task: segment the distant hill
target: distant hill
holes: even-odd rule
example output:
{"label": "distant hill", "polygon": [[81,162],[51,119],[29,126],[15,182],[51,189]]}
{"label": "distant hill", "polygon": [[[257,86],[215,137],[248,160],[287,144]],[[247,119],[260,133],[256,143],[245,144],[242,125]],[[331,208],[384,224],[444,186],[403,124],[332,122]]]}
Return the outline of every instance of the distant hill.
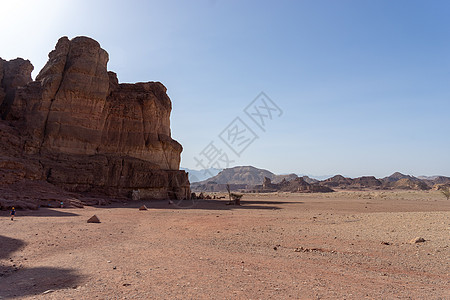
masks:
{"label": "distant hill", "polygon": [[223,169],[210,168],[208,169],[196,170],[185,168],[179,168],[189,173],[189,180],[191,183],[196,182],[202,181],[218,174]]}
{"label": "distant hill", "polygon": [[402,179],[406,178],[411,180],[418,179],[414,177],[409,175],[405,175],[399,172],[396,172],[391,175],[387,177],[382,178],[383,181],[386,182],[395,182],[401,179]]}
{"label": "distant hill", "polygon": [[[300,177],[296,176],[298,175],[291,173],[293,174],[281,175],[276,175],[272,178],[271,178],[273,183],[279,183],[283,181],[283,180],[290,181],[294,180]],[[307,177],[307,180],[305,178],[305,181],[316,181],[315,180],[310,178],[306,176],[304,177]],[[259,184],[261,184],[260,182]]]}
{"label": "distant hill", "polygon": [[322,184],[322,185],[330,187],[343,187],[348,186],[352,184],[352,179],[350,178],[345,177],[341,175],[336,175],[332,177],[319,182]]}
{"label": "distant hill", "polygon": [[372,188],[379,188],[383,184],[381,180],[377,179],[373,176],[365,176],[354,178],[345,177],[341,175],[337,175],[319,182],[321,185],[333,188],[347,188],[351,189]]}
{"label": "distant hill", "polygon": [[406,178],[406,177],[393,182],[391,182],[385,185],[385,187],[395,189],[403,189],[422,190],[428,190],[432,188],[425,182],[424,181],[417,178]]}
{"label": "distant hill", "polygon": [[314,184],[319,182],[319,180],[312,178],[311,178],[308,176],[305,175],[300,177],[301,178],[306,182],[310,184]]}
{"label": "distant hill", "polygon": [[382,179],[383,184],[383,188],[392,189],[403,189],[424,190],[428,190],[435,184],[426,180],[422,180],[416,177],[410,175],[406,175],[398,172],[394,172],[396,173]]}
{"label": "distant hill", "polygon": [[418,178],[425,181],[426,182],[430,185],[441,185],[445,184],[446,185],[450,184],[450,177],[442,176],[419,176]]}
{"label": "distant hill", "polygon": [[204,191],[226,191],[226,184],[230,185],[231,190],[244,190],[252,189],[256,186],[261,185],[266,177],[271,179],[275,183],[279,183],[284,180],[291,181],[299,177],[295,174],[277,175],[267,170],[256,168],[252,166],[238,166],[231,168],[225,169],[218,173],[217,175],[202,181],[191,183],[191,190],[195,192]]}
{"label": "distant hill", "polygon": [[[222,170],[216,175],[212,177],[206,179],[199,183],[216,182],[214,183],[220,184],[261,185],[265,177],[270,178],[273,183],[278,183],[284,180],[290,181],[299,177],[295,174],[291,174],[277,175],[269,171],[264,169],[260,169],[252,166],[239,166],[235,167]],[[312,179],[308,178],[308,180],[315,181]]]}
{"label": "distant hill", "polygon": [[237,167],[225,169],[218,173],[217,175],[207,179],[200,183],[214,182],[217,184],[238,184],[253,185],[262,184],[265,176],[272,179],[276,176],[271,172],[264,169],[259,169],[252,166],[239,166]]}
{"label": "distant hill", "polygon": [[296,174],[298,177],[305,178],[305,177],[319,181],[321,181],[332,177],[335,175],[319,175],[305,174],[299,173],[301,174]]}
{"label": "distant hill", "polygon": [[265,178],[260,192],[275,192],[279,191],[281,192],[304,193],[316,193],[318,192],[323,193],[334,192],[331,188],[321,185],[318,183],[313,183],[311,184],[307,182],[301,177],[298,177],[290,181],[283,180],[279,183],[272,183],[269,178]]}

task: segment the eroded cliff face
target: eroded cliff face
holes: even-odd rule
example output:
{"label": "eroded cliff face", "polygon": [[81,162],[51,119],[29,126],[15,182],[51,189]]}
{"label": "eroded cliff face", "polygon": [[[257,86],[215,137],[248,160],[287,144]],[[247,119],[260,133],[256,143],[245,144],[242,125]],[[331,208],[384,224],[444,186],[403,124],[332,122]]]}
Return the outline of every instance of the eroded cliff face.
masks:
{"label": "eroded cliff face", "polygon": [[[31,80],[32,65],[29,61],[18,59],[8,62],[0,59],[0,96],[3,136],[12,135],[17,141],[16,145],[10,146],[14,153],[13,161],[20,157],[25,161],[37,163],[34,178],[38,178],[71,191],[125,195],[134,189],[140,189],[143,198],[188,198],[190,193],[186,172],[179,170],[181,145],[171,138],[170,129],[171,102],[166,93],[166,89],[160,82],[151,82],[131,84],[119,84],[115,73],[107,71],[108,53],[100,47],[99,43],[89,37],[77,37],[71,40],[63,36],[49,55],[49,60],[34,81]],[[11,157],[5,150],[1,155]]]}

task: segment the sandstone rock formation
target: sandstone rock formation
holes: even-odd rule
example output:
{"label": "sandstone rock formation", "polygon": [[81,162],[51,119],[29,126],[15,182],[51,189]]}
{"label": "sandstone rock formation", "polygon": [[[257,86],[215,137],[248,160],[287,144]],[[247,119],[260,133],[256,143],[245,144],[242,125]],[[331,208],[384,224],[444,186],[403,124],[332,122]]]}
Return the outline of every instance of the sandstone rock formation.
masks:
{"label": "sandstone rock formation", "polygon": [[9,61],[5,61],[0,58],[0,113],[3,119],[8,114],[10,106],[14,100],[16,91],[19,87],[23,86],[32,81],[31,74],[34,68],[30,62],[30,61],[19,58]]}
{"label": "sandstone rock formation", "polygon": [[9,184],[15,184],[25,179],[46,181],[67,191],[126,196],[134,189],[139,189],[141,198],[189,198],[190,190],[186,172],[179,170],[180,156],[183,147],[171,138],[170,127],[171,102],[166,93],[166,89],[160,82],[151,82],[131,84],[120,84],[115,73],[107,71],[108,53],[100,47],[99,43],[89,37],[77,37],[71,40],[63,36],[49,55],[49,60],[33,82],[31,78],[33,67],[29,61],[21,59],[9,61],[0,60],[0,110],[2,118],[0,126],[0,138],[8,142],[1,147],[0,172]]}

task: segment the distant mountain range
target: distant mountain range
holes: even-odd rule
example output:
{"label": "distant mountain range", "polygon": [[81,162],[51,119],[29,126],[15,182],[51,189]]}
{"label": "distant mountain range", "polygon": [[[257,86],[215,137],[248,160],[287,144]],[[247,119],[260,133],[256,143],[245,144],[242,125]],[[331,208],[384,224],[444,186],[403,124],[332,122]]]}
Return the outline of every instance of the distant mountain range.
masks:
{"label": "distant mountain range", "polygon": [[218,174],[223,169],[210,168],[208,169],[196,170],[185,168],[179,168],[184,171],[188,172],[189,180],[192,183],[202,181],[206,179],[210,178]]}
{"label": "distant mountain range", "polygon": [[259,169],[252,166],[240,166],[232,168],[225,169],[221,171],[216,169],[217,175],[198,182],[191,181],[191,188],[193,192],[208,191],[214,191],[221,192],[225,191],[228,183],[232,190],[251,191],[259,191],[257,192],[272,191],[325,192],[334,189],[402,189],[427,190],[440,185],[450,185],[450,177],[441,176],[423,177],[420,178],[396,172],[389,176],[382,178],[376,178],[373,176],[366,176],[353,178],[336,175],[321,181],[307,176],[300,177],[295,174],[277,175],[265,169]]}

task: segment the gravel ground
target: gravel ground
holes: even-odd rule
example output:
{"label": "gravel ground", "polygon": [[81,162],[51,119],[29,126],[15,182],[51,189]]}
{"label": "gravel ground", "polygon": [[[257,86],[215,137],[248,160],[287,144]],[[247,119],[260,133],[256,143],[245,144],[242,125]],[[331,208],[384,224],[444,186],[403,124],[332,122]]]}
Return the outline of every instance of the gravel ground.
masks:
{"label": "gravel ground", "polygon": [[[449,243],[450,239],[450,202],[436,191],[342,191],[330,194],[245,194],[241,206],[228,206],[226,200],[198,200],[193,207],[181,208],[166,201],[140,202],[102,207],[86,207],[82,209],[41,209],[37,211],[18,211],[14,222],[10,221],[7,212],[0,212],[0,299],[290,299],[450,299]],[[100,225],[85,222],[94,214],[101,219]],[[424,237],[425,243],[409,243],[416,237]],[[144,203],[149,209],[144,212],[137,209]],[[187,201],[180,206],[191,206]]]}

